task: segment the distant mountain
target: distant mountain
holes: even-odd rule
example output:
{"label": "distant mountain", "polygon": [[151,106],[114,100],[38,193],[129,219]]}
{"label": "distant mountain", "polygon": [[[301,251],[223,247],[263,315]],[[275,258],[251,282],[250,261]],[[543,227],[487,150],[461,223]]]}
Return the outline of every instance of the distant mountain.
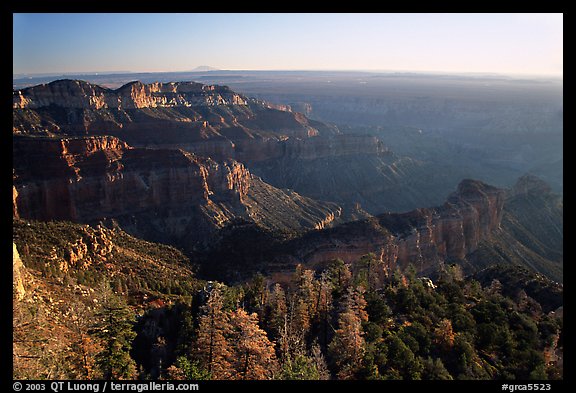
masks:
{"label": "distant mountain", "polygon": [[202,65],[197,67],[192,70],[194,72],[201,72],[212,71],[216,71],[220,70],[220,69],[210,66]]}

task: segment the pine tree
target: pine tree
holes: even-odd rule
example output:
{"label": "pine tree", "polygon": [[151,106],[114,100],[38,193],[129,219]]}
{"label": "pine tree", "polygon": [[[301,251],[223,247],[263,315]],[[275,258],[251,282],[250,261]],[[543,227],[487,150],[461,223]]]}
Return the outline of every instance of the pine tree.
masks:
{"label": "pine tree", "polygon": [[207,303],[202,308],[195,347],[197,356],[203,366],[213,378],[219,380],[232,378],[231,369],[231,364],[232,354],[226,337],[230,331],[229,317],[223,309],[223,297],[220,289],[216,286],[210,293]]}
{"label": "pine tree", "polygon": [[296,272],[296,277],[298,285],[296,294],[298,299],[296,303],[296,323],[300,325],[305,332],[309,331],[310,321],[315,315],[317,310],[316,291],[317,282],[314,277],[314,271],[304,269],[299,265]]}
{"label": "pine tree", "polygon": [[387,366],[392,369],[398,372],[401,378],[412,380],[421,379],[421,373],[424,367],[424,366],[414,354],[408,345],[397,335],[392,335],[387,338],[388,356]]}
{"label": "pine tree", "polygon": [[278,338],[283,330],[285,319],[287,312],[286,295],[280,284],[276,283],[274,286],[270,295],[268,296],[265,315],[266,315],[267,328],[272,333],[274,337]]}
{"label": "pine tree", "polygon": [[352,280],[352,276],[349,265],[344,263],[341,259],[337,259],[332,261],[327,270],[328,273],[333,285],[333,293],[335,298],[338,298],[345,293]]}
{"label": "pine tree", "polygon": [[312,347],[311,352],[311,357],[318,373],[318,380],[330,380],[330,374],[325,357],[324,356],[319,345],[315,343]]}
{"label": "pine tree", "polygon": [[443,363],[440,358],[433,359],[429,357],[423,362],[424,368],[422,374],[422,379],[429,380],[453,380],[453,378],[445,367]]}
{"label": "pine tree", "polygon": [[333,286],[328,272],[323,272],[319,281],[318,286],[316,307],[317,313],[315,321],[319,329],[318,335],[320,343],[326,352],[330,337],[330,333],[332,306],[333,299],[332,294]]}
{"label": "pine tree", "polygon": [[281,334],[280,342],[283,357],[286,356],[292,357],[297,354],[304,354],[307,340],[308,340],[313,321],[317,317],[318,297],[318,283],[314,277],[314,271],[305,269],[299,264],[294,277],[297,287],[295,293],[288,299],[288,308],[284,328]]}
{"label": "pine tree", "polygon": [[251,380],[272,379],[278,370],[278,365],[274,350],[274,345],[269,340],[265,333],[258,325],[258,319],[255,313],[249,314],[241,308],[230,313],[231,334],[229,339],[234,353],[234,360],[232,365],[236,373],[236,378],[246,380]]}
{"label": "pine tree", "polygon": [[301,322],[296,323],[297,319],[295,316],[295,305],[296,297],[292,296],[289,302],[289,306],[284,316],[282,328],[278,339],[279,351],[281,358],[284,362],[292,358],[297,354],[301,354],[305,352],[305,345],[304,332],[300,327]]}
{"label": "pine tree", "polygon": [[104,379],[130,379],[136,376],[136,366],[134,360],[130,357],[130,353],[133,339],[137,336],[133,330],[134,318],[134,314],[125,303],[124,301],[113,293],[109,285],[105,285],[100,288],[101,294],[100,307],[95,315],[97,322],[93,327],[92,332],[98,337],[103,340],[103,350],[96,355],[96,364],[99,368]]}
{"label": "pine tree", "polygon": [[369,290],[375,290],[382,287],[386,274],[385,264],[372,253],[362,256],[355,266],[355,284],[363,286]]}
{"label": "pine tree", "polygon": [[265,310],[265,317],[263,321],[266,325],[266,330],[270,333],[272,338],[276,340],[280,357],[284,358],[289,355],[290,347],[288,331],[288,310],[286,300],[286,293],[278,282],[274,287],[268,298]]}
{"label": "pine tree", "polygon": [[301,354],[296,356],[293,360],[289,359],[282,365],[282,370],[280,376],[282,380],[318,380],[320,379],[318,371],[313,359]]}
{"label": "pine tree", "polygon": [[210,374],[199,365],[198,361],[190,361],[187,357],[181,356],[177,358],[175,363],[166,370],[166,378],[173,380],[207,380],[211,379]]}
{"label": "pine tree", "polygon": [[265,277],[261,273],[257,273],[252,279],[250,283],[246,286],[245,293],[245,307],[249,310],[254,311],[260,314],[262,310],[268,299],[268,292]]}
{"label": "pine tree", "polygon": [[336,330],[334,338],[329,347],[329,350],[333,358],[339,371],[337,375],[339,379],[353,379],[357,370],[360,368],[365,349],[365,341],[363,337],[362,322],[368,320],[368,316],[365,310],[366,302],[363,297],[363,289],[361,287],[357,289],[349,288],[343,303],[343,307],[338,319],[338,329]]}

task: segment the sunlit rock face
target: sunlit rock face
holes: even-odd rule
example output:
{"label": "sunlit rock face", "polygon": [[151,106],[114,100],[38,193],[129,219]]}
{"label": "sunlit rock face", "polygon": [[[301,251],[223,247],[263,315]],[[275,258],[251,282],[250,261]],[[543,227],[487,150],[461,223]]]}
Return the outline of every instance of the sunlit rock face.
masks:
{"label": "sunlit rock face", "polygon": [[25,297],[26,293],[23,281],[23,273],[25,266],[24,266],[20,257],[15,243],[13,243],[13,295],[17,300],[21,300]]}
{"label": "sunlit rock face", "polygon": [[133,82],[125,85],[115,90],[105,88],[79,80],[59,80],[48,84],[36,86],[13,92],[13,109],[34,109],[52,106],[58,106],[64,108],[101,109],[127,109],[184,106],[246,105],[248,100],[224,86],[211,86],[193,82],[181,82],[144,84],[140,82]]}

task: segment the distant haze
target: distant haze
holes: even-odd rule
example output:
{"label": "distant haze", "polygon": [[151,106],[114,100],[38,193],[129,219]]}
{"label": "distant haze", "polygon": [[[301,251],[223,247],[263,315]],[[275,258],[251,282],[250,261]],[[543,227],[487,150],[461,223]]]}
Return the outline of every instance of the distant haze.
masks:
{"label": "distant haze", "polygon": [[235,70],[360,70],[515,74],[563,76],[563,14],[557,14],[261,14],[21,14],[13,14],[13,74],[88,73],[127,70],[133,72],[190,71],[200,66],[202,70],[216,69]]}

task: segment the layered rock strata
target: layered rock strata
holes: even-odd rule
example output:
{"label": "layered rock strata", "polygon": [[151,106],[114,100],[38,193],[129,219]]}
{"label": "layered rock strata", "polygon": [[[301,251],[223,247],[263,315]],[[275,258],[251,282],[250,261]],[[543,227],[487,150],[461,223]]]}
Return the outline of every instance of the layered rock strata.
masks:
{"label": "layered rock strata", "polygon": [[233,92],[225,86],[213,86],[192,82],[181,82],[144,84],[137,81],[129,83],[115,90],[110,89],[78,80],[60,80],[51,83],[15,91],[13,93],[13,109],[20,109],[28,108],[33,109],[52,106],[68,108],[97,109],[129,109],[182,106],[248,105],[246,98]]}
{"label": "layered rock strata", "polygon": [[[231,159],[219,162],[180,150],[134,148],[114,137],[62,138],[13,137],[14,167],[13,210],[15,215],[25,219],[48,220],[68,220],[76,222],[93,222],[106,219],[116,219],[133,232],[142,233],[150,230],[168,236],[172,240],[184,236],[195,241],[205,240],[211,232],[224,226],[233,219],[243,218],[264,226],[282,230],[302,231],[325,225],[341,212],[338,205],[318,202],[262,184],[261,180],[251,175],[244,165]],[[274,209],[286,213],[277,215]]]}
{"label": "layered rock strata", "polygon": [[275,106],[237,94],[225,86],[214,86],[191,82],[181,82],[145,84],[133,82],[114,90],[77,80],[59,80],[51,83],[13,91],[13,133],[18,134],[33,134],[71,136],[100,135],[113,135],[135,147],[178,148],[219,160],[231,158],[247,163],[251,163],[282,158],[313,158],[354,154],[376,154],[387,150],[375,137],[341,135],[337,128],[307,118],[302,114],[280,106]]}
{"label": "layered rock strata", "polygon": [[281,259],[313,266],[329,260],[340,259],[348,263],[355,263],[364,255],[372,253],[391,271],[397,267],[404,269],[410,264],[414,265],[420,273],[430,272],[446,261],[460,261],[465,259],[467,255],[476,250],[481,240],[487,239],[500,225],[505,197],[505,191],[474,180],[464,180],[442,206],[434,208],[420,209],[401,214],[387,213],[367,220],[343,224],[337,227],[306,235],[290,244],[288,248],[297,251],[289,252],[290,256],[283,255]]}

